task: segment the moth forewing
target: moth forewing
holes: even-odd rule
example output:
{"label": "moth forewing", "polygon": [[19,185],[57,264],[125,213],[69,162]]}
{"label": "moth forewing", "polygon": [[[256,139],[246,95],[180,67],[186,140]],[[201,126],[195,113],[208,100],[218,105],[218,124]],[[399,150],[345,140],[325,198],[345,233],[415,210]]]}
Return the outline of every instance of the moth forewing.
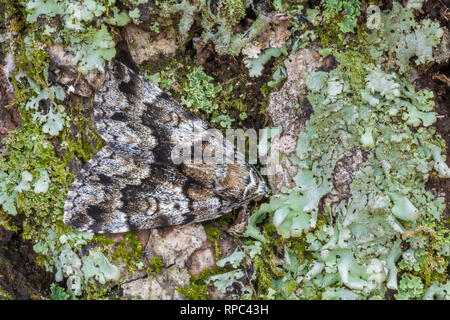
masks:
{"label": "moth forewing", "polygon": [[[245,161],[245,156],[228,143],[223,143],[223,135],[186,109],[161,90],[144,79],[120,62],[112,61],[109,66],[103,87],[94,94],[94,117],[98,133],[106,141],[106,146],[87,162],[77,175],[68,193],[64,208],[64,222],[75,229],[99,233],[114,233],[191,223],[214,219],[248,202],[252,199],[267,194],[269,190],[257,170]],[[191,149],[188,145],[200,141],[201,155],[206,155],[206,161],[201,156],[201,161],[181,161],[172,155]]]}

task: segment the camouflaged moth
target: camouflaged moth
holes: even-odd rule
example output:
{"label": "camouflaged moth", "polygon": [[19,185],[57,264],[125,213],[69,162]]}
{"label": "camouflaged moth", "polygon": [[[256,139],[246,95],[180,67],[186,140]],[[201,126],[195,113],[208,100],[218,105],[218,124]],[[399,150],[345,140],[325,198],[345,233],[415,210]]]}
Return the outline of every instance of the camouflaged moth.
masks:
{"label": "camouflaged moth", "polygon": [[103,87],[94,94],[94,117],[98,133],[107,143],[79,172],[69,190],[64,207],[64,223],[78,230],[99,233],[114,233],[199,222],[213,219],[221,216],[259,196],[265,195],[269,191],[257,170],[246,162],[243,154],[231,146],[218,145],[213,138],[201,143],[202,148],[212,145],[228,157],[240,160],[233,163],[186,163],[176,164],[173,160],[172,155],[174,148],[184,140],[198,140],[193,132],[201,132],[212,128],[205,122],[197,117],[166,94],[121,63],[113,60],[110,65]]}

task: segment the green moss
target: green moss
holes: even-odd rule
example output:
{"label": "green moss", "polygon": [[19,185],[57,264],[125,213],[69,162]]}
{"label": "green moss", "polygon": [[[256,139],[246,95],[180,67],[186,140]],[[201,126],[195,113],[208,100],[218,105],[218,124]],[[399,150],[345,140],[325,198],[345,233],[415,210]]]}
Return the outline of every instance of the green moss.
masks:
{"label": "green moss", "polygon": [[86,287],[82,298],[84,300],[120,300],[120,292],[118,287],[112,287],[108,285],[104,285],[94,282],[89,282]]}
{"label": "green moss", "polygon": [[317,30],[322,41],[322,46],[327,46],[333,43],[342,43],[347,33],[355,32],[354,31],[357,25],[357,18],[360,14],[360,9],[361,3],[357,0],[327,0],[323,2],[323,10],[321,11],[324,27]]}
{"label": "green moss", "polygon": [[125,234],[125,240],[119,242],[115,244],[115,248],[111,256],[112,260],[118,263],[124,263],[126,267],[128,272],[133,273],[137,270],[141,270],[145,267],[142,261],[144,260],[144,252],[135,232],[129,232]]}
{"label": "green moss", "polygon": [[221,232],[217,226],[213,223],[209,223],[205,225],[205,230],[207,237],[208,241],[214,245],[215,251],[215,255],[216,259],[220,259],[221,255],[221,252],[218,243],[220,236]]}
{"label": "green moss", "polygon": [[191,276],[190,280],[190,284],[186,288],[176,287],[175,289],[188,299],[197,300],[212,300],[208,293],[209,287],[209,278],[214,275],[222,273],[227,270],[219,267],[215,267],[211,272],[207,267],[198,277]]}
{"label": "green moss", "polygon": [[150,259],[149,258],[150,268],[148,269],[149,273],[159,273],[164,266],[164,264],[161,258],[159,257],[155,257]]}
{"label": "green moss", "polygon": [[[264,233],[265,237],[271,238],[275,235],[277,234],[276,228],[275,227],[271,221],[267,221],[263,226],[264,229]],[[273,214],[271,214],[271,218],[273,218]],[[269,220],[271,220],[270,218]]]}
{"label": "green moss", "polygon": [[[443,283],[447,280],[446,270],[449,262],[444,256],[437,255],[435,251],[430,248],[426,250],[418,248],[414,244],[415,249],[408,250],[409,254],[409,259],[406,255],[398,264],[399,269],[404,271],[411,275],[421,278],[423,281],[425,286],[431,286],[436,281]],[[429,242],[427,238],[424,238],[425,242]],[[440,246],[436,251],[443,249]],[[421,233],[419,232],[414,234],[417,236]],[[436,234],[434,234],[435,238]]]}
{"label": "green moss", "polygon": [[263,296],[267,294],[270,287],[271,288],[272,288],[272,284],[273,276],[270,269],[269,265],[267,265],[266,259],[264,259],[260,257],[256,257],[253,261],[253,265],[255,269],[255,272],[257,276],[257,282],[258,286],[257,288],[258,296]]}
{"label": "green moss", "polygon": [[197,300],[211,300],[211,299],[208,293],[208,285],[205,284],[204,280],[203,280],[199,278],[191,277],[189,286],[185,288],[176,287],[175,289],[183,295],[186,299]]}
{"label": "green moss", "polygon": [[[9,294],[0,286],[0,300],[13,300],[14,298]],[[1,275],[0,277],[2,277]]]}
{"label": "green moss", "polygon": [[[355,50],[346,49],[345,51],[338,51],[334,52],[335,59],[340,63],[340,67],[344,76],[348,79],[350,79],[349,83],[354,92],[359,92],[365,88],[365,79],[368,73],[366,66],[372,62],[368,56],[364,55],[359,52]],[[356,95],[356,99],[359,99],[359,95]]]}
{"label": "green moss", "polygon": [[79,159],[83,162],[87,162],[93,156],[94,152],[100,150],[105,144],[101,137],[97,134],[94,123],[90,120],[89,115],[90,110],[92,110],[92,100],[90,100],[87,108],[86,106],[80,103],[73,103],[68,106],[67,112],[71,122],[71,126],[63,130],[61,134],[61,139],[64,146],[64,160],[68,163],[75,157]]}
{"label": "green moss", "polygon": [[218,241],[220,232],[219,229],[211,224],[207,224],[205,227],[205,231],[209,242],[214,243]]}
{"label": "green moss", "polygon": [[245,0],[224,0],[219,2],[216,8],[211,8],[211,2],[210,2],[210,7],[208,11],[207,11],[210,16],[215,20],[225,19],[229,25],[234,26],[245,16]]}
{"label": "green moss", "polygon": [[264,229],[263,233],[266,239],[266,240],[262,245],[261,253],[255,256],[252,262],[255,269],[255,273],[257,278],[257,295],[262,298],[267,297],[274,286],[278,282],[286,275],[286,270],[283,270],[282,266],[283,262],[284,249],[286,245],[298,249],[303,248],[297,252],[299,253],[304,251],[302,242],[298,241],[290,243],[284,239],[277,235],[276,237],[268,235]]}

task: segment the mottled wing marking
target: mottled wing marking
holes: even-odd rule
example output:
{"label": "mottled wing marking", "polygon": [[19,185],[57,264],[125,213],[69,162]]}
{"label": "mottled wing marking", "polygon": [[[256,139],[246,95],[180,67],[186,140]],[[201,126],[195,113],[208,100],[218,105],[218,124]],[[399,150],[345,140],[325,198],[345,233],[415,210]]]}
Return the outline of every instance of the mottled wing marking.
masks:
{"label": "mottled wing marking", "polygon": [[104,86],[95,94],[94,105],[94,116],[98,133],[105,141],[119,152],[129,156],[141,157],[153,162],[160,162],[166,164],[171,161],[171,150],[180,140],[192,136],[193,127],[200,131],[208,129],[209,125],[191,113],[158,88],[142,78],[120,63],[113,63],[113,72],[108,73]]}
{"label": "mottled wing marking", "polygon": [[182,170],[183,166],[166,166],[159,164],[148,165],[145,161],[138,161],[114,152],[110,146],[106,146],[92,158],[81,171],[72,185],[67,197],[64,222],[79,230],[90,231],[98,233],[111,232],[119,232],[180,224],[211,219],[215,217],[216,211],[227,208],[232,209],[237,205],[214,193],[211,189],[203,187],[200,182],[185,175]]}
{"label": "mottled wing marking", "polygon": [[[192,129],[205,130],[211,127],[181,106],[158,88],[149,83],[119,62],[112,62],[103,88],[96,93],[94,103],[94,115],[98,133],[106,142],[106,146],[101,150],[84,166],[75,179],[68,193],[64,209],[64,222],[78,230],[100,233],[113,233],[198,222],[216,218],[260,195],[265,195],[268,190],[256,169],[243,161],[235,164],[187,164],[175,165],[171,159],[171,151],[180,140],[192,138]],[[221,147],[226,156],[243,160],[243,155],[239,153],[231,146]],[[214,144],[216,140],[210,139],[208,143]]]}

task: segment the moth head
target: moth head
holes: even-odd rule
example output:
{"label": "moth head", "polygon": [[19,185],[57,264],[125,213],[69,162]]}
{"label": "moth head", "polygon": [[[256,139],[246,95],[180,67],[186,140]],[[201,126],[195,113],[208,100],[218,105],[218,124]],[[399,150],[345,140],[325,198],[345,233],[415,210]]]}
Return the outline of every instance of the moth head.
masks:
{"label": "moth head", "polygon": [[253,166],[236,164],[227,164],[226,169],[222,173],[217,175],[218,184],[224,193],[241,201],[248,201],[257,197],[267,195],[270,191],[265,182],[258,172]]}

